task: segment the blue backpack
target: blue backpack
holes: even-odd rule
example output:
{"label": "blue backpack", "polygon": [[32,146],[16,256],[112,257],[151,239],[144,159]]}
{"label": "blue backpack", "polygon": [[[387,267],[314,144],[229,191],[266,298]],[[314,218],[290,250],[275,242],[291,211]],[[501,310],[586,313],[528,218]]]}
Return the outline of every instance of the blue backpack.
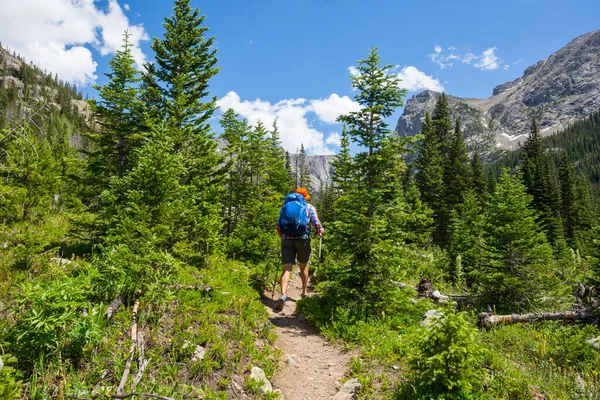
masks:
{"label": "blue backpack", "polygon": [[306,201],[302,195],[297,193],[291,193],[286,196],[284,204],[280,212],[279,223],[282,233],[291,237],[300,237],[309,232],[309,217],[307,211],[307,205]]}

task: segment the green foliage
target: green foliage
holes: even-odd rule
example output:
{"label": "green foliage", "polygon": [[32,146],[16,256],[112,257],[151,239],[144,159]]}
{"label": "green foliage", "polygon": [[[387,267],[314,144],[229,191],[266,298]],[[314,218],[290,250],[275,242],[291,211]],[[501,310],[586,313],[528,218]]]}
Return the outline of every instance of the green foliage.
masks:
{"label": "green foliage", "polygon": [[169,282],[176,264],[175,260],[166,253],[159,252],[156,248],[139,245],[133,248],[123,244],[101,248],[102,252],[93,262],[96,272],[91,283],[94,295],[98,299],[104,301],[110,301],[116,298],[121,298],[126,301],[130,301],[138,297],[155,284]]}
{"label": "green foliage", "polygon": [[16,400],[21,398],[22,386],[22,382],[18,380],[19,376],[17,371],[15,368],[17,365],[17,359],[10,354],[4,354],[0,356],[0,398],[7,400]]}
{"label": "green foliage", "polygon": [[[398,235],[403,227],[395,223],[406,211],[400,184],[401,158],[404,144],[399,139],[391,137],[391,131],[384,121],[402,101],[405,91],[398,89],[397,78],[388,73],[390,66],[379,67],[379,55],[376,49],[371,49],[367,58],[359,61],[358,74],[350,79],[358,92],[354,99],[364,107],[339,119],[346,124],[348,138],[364,147],[366,151],[357,154],[350,165],[347,153],[337,160],[337,167],[341,167],[336,176],[335,185],[342,190],[334,205],[335,219],[332,230],[333,240],[341,257],[348,258],[350,262],[330,272],[331,283],[328,287],[332,296],[355,307],[359,314],[377,313],[386,308],[387,303],[392,302],[396,291],[393,282],[397,272],[393,266],[397,261],[395,246],[401,239]],[[372,99],[378,99],[375,104]]]}
{"label": "green foliage", "polygon": [[481,365],[483,353],[483,348],[479,342],[477,330],[469,324],[465,313],[457,313],[445,312],[432,321],[431,325],[424,328],[421,336],[417,342],[417,356],[411,360],[414,375],[412,386],[416,398],[457,399],[465,399],[474,398],[479,391],[480,383],[486,372]]}
{"label": "green foliage", "polygon": [[72,277],[65,276],[61,279],[48,282],[26,282],[21,285],[15,297],[16,304],[14,312],[16,317],[16,323],[12,330],[14,341],[12,345],[15,354],[26,371],[30,371],[34,363],[41,357],[56,357],[77,361],[83,352],[83,348],[98,343],[103,337],[102,332],[105,322],[101,308],[93,306],[87,301],[92,295],[89,275],[84,274]]}
{"label": "green foliage", "polygon": [[525,192],[525,188],[518,177],[509,175],[505,169],[490,202],[485,220],[483,237],[485,262],[475,279],[478,292],[483,295],[488,304],[496,304],[499,308],[511,310],[521,310],[528,309],[539,303],[540,299],[552,280],[550,268],[552,256],[552,251],[543,232],[539,229],[536,219],[536,213],[530,206],[532,197]]}
{"label": "green foliage", "polygon": [[140,129],[142,117],[138,86],[140,80],[132,53],[132,48],[129,40],[130,34],[126,31],[123,36],[123,44],[121,49],[116,51],[114,56],[109,62],[111,72],[105,74],[109,80],[104,86],[93,86],[99,92],[99,100],[90,101],[91,107],[100,126],[99,131],[93,131],[87,136],[90,141],[91,148],[88,152],[88,178],[89,184],[93,185],[97,196],[108,188],[111,178],[116,177],[122,178],[135,164],[134,156],[136,151],[142,143],[143,134]]}

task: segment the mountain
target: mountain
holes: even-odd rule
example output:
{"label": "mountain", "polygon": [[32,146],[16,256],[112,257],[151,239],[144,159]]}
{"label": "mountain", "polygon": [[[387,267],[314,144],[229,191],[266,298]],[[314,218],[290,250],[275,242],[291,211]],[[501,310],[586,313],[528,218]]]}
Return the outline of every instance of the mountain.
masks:
{"label": "mountain", "polygon": [[[331,183],[331,176],[333,168],[331,164],[335,157],[334,155],[307,155],[309,173],[311,178],[311,185],[313,192],[318,193],[321,185],[325,186]],[[294,163],[296,155],[290,154],[291,167],[294,168],[295,163]]]}
{"label": "mountain", "polygon": [[[489,154],[496,148],[514,148],[527,137],[530,121],[535,118],[539,123],[543,136],[551,135],[577,121],[600,109],[600,29],[578,37],[549,57],[527,68],[522,77],[494,88],[491,97],[485,99],[448,96],[449,104],[453,112],[453,117],[460,117],[466,139],[470,149]],[[420,93],[408,100],[406,107],[396,126],[395,133],[402,136],[411,136],[420,132],[422,120],[426,111],[432,112],[435,102],[441,94],[429,90]]]}

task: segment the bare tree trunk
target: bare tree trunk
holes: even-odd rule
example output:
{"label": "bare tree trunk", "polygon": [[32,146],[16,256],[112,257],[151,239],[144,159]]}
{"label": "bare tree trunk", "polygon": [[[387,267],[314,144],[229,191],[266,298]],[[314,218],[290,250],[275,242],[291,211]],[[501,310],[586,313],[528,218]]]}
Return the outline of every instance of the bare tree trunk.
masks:
{"label": "bare tree trunk", "polygon": [[132,314],[132,322],[130,336],[132,341],[129,352],[129,356],[126,363],[120,383],[117,389],[117,395],[122,395],[128,378],[130,373],[131,366],[137,346],[138,339],[137,332],[139,300],[136,300],[133,307]]}
{"label": "bare tree trunk", "polygon": [[523,314],[499,315],[495,315],[492,313],[479,313],[479,321],[481,325],[487,328],[496,325],[502,324],[529,323],[539,321],[559,320],[570,321],[588,321],[593,319],[594,317],[592,308],[587,308],[576,311],[556,312],[546,312]]}

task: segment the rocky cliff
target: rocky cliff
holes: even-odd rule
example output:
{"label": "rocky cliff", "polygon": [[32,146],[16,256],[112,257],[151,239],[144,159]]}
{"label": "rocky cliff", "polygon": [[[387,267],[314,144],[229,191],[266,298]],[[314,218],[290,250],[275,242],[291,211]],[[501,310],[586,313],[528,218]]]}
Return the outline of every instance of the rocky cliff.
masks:
{"label": "rocky cliff", "polygon": [[[514,148],[525,139],[531,120],[535,118],[539,123],[542,134],[546,136],[554,133],[600,109],[600,29],[578,37],[545,60],[541,61],[526,69],[522,77],[494,88],[492,96],[486,99],[449,97],[449,101],[454,117],[460,116],[467,142],[472,150],[476,149],[481,152],[491,151],[495,148]],[[396,133],[403,136],[415,135],[420,132],[422,120],[426,111],[432,112],[435,102],[441,94],[430,91],[425,91],[409,99],[403,113],[396,126]]]}

